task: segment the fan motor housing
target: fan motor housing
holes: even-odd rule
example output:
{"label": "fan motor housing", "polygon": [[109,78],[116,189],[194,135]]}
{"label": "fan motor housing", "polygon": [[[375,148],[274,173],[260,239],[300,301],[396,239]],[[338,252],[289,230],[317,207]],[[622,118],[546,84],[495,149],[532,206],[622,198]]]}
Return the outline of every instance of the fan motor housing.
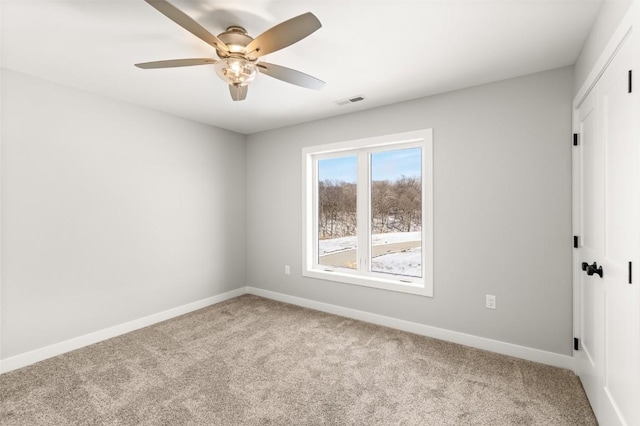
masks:
{"label": "fan motor housing", "polygon": [[254,39],[249,36],[243,27],[235,26],[231,26],[226,29],[226,31],[218,35],[218,38],[228,46],[230,51],[229,53],[218,50],[215,50],[220,58],[225,58],[230,56],[233,54],[244,54],[244,48]]}

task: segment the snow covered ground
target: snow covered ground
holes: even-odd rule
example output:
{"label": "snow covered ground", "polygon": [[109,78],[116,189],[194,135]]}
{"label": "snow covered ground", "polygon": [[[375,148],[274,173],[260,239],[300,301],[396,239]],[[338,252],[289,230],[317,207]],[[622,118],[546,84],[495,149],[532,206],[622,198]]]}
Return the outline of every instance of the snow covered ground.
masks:
{"label": "snow covered ground", "polygon": [[[421,276],[421,248],[417,247],[400,252],[386,254],[378,256],[372,259],[372,271],[418,277]],[[357,237],[352,236],[319,241],[319,256],[350,250],[356,249],[357,243]],[[372,242],[374,246],[400,242],[419,241],[421,238],[420,231],[415,232],[404,232],[377,234],[372,235]]]}
{"label": "snow covered ground", "polygon": [[371,267],[372,271],[404,275],[408,276],[419,277],[421,276],[421,248],[414,248],[406,251],[382,255],[374,258]]}
{"label": "snow covered ground", "polygon": [[[319,241],[319,256],[342,251],[355,249],[357,244],[357,237],[353,236],[348,237],[343,237]],[[391,243],[411,241],[419,241],[421,238],[419,230],[415,232],[402,232],[378,234],[374,234],[372,237],[372,241],[374,246]]]}

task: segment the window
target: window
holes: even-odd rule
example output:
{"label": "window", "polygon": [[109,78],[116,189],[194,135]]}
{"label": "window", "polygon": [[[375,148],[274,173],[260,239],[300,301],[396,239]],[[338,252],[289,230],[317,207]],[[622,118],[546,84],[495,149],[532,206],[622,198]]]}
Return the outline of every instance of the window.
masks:
{"label": "window", "polygon": [[433,221],[432,168],[432,130],[428,129],[405,133],[304,148],[303,153],[304,184],[303,189],[304,208],[303,275],[310,277],[429,296],[433,295],[433,260],[432,225]]}

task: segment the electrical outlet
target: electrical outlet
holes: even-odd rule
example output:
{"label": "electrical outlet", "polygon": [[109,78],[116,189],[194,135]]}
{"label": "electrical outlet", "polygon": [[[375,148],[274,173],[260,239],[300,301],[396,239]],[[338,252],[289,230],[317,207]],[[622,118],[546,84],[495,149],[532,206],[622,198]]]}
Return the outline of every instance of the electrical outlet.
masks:
{"label": "electrical outlet", "polygon": [[290,265],[285,265],[285,275],[289,275],[291,274]]}
{"label": "electrical outlet", "polygon": [[491,309],[496,309],[496,296],[494,295],[486,295],[486,308]]}

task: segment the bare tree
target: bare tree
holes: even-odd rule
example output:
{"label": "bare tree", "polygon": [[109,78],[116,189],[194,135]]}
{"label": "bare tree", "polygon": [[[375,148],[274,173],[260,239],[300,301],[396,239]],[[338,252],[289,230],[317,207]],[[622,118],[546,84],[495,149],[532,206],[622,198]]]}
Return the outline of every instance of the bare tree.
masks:
{"label": "bare tree", "polygon": [[[421,229],[421,207],[422,203],[421,190],[421,182],[420,178],[402,176],[398,181],[373,181],[371,188],[371,224],[373,233],[402,232],[408,232]],[[340,181],[325,180],[318,183],[318,236],[321,240],[355,235],[357,228],[357,184]]]}
{"label": "bare tree", "polygon": [[347,182],[326,180],[319,183],[318,192],[318,209],[319,239],[334,238],[344,236],[355,235],[356,227],[356,184]]}

